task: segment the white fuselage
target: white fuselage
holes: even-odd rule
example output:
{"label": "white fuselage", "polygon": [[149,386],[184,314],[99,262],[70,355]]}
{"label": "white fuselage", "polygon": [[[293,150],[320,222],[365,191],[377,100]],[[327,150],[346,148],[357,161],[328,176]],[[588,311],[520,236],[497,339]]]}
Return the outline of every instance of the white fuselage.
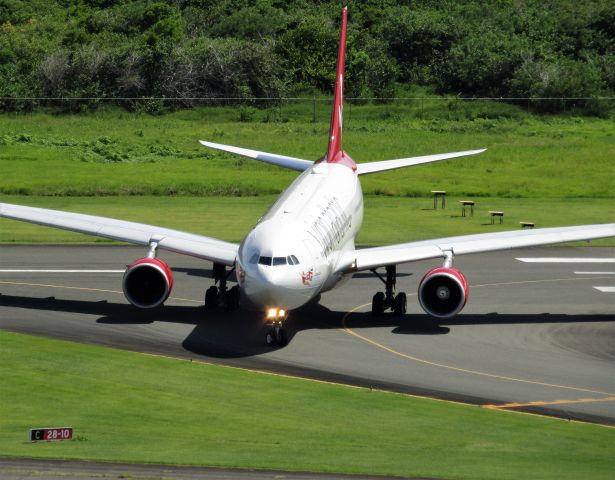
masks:
{"label": "white fuselage", "polygon": [[245,238],[240,246],[236,265],[238,282],[243,295],[260,307],[292,309],[302,306],[321,292],[331,289],[343,278],[335,270],[343,252],[355,249],[354,242],[361,226],[363,215],[363,198],[357,172],[345,165],[320,162],[307,169],[282,193],[280,197]]}

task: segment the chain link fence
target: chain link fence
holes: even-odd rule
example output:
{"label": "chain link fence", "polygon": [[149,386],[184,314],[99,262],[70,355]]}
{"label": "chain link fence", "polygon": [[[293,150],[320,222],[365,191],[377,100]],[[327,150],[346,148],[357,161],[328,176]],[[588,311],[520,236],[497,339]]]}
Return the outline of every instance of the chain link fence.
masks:
{"label": "chain link fence", "polygon": [[[369,98],[345,98],[344,120],[346,124],[356,119],[416,118],[421,119],[506,118],[525,113],[542,114],[561,114],[607,118],[615,113],[615,97],[547,97],[543,98],[463,97],[426,97]],[[212,107],[232,109],[236,111],[238,121],[262,121],[283,122],[294,121],[325,122],[329,120],[332,97],[237,98],[231,97],[72,97],[0,97],[0,110],[7,112],[31,112],[46,109],[70,113],[92,111],[102,108],[116,107],[130,111],[157,114],[185,108]]]}

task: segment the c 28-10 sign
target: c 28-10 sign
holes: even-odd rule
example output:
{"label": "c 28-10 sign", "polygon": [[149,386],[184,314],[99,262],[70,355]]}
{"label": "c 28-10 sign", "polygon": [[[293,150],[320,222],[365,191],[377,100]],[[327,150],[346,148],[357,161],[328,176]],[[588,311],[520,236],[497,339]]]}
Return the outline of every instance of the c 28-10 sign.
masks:
{"label": "c 28-10 sign", "polygon": [[73,427],[63,427],[59,428],[46,428],[30,429],[30,441],[34,442],[37,441],[50,441],[69,440],[73,438]]}

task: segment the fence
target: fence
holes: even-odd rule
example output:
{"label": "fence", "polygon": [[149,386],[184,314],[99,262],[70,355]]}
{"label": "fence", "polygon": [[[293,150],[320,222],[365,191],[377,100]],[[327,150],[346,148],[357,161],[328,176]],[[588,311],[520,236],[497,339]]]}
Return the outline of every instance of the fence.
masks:
{"label": "fence", "polygon": [[[615,112],[615,97],[553,97],[535,98],[513,97],[424,97],[369,98],[345,98],[344,120],[347,125],[353,118],[370,119],[405,118],[412,117],[429,119],[446,118],[489,118],[514,117],[516,113],[526,112],[543,114],[564,113],[568,114],[607,117]],[[0,97],[0,109],[7,112],[24,111],[35,111],[41,108],[51,108],[75,112],[113,106],[154,114],[176,109],[202,107],[231,108],[237,112],[237,121],[309,121],[314,122],[329,121],[332,97],[237,98],[233,97],[52,97]]]}

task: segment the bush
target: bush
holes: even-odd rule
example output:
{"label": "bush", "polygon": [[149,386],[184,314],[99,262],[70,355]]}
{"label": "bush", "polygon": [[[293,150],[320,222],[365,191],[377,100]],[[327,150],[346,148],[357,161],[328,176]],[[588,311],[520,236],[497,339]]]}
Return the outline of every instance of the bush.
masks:
{"label": "bush", "polygon": [[522,61],[523,54],[528,48],[528,42],[526,38],[522,37],[507,39],[504,33],[488,29],[459,41],[448,51],[438,66],[436,75],[441,92],[452,91],[495,97],[506,96],[507,92],[504,87],[504,82],[510,77]]}
{"label": "bush", "polygon": [[[606,84],[602,78],[602,73],[596,62],[572,60],[560,57],[549,60],[538,61],[533,59],[526,59],[523,63],[515,72],[508,84],[511,95],[519,97],[546,98],[576,97],[580,99],[574,99],[558,101],[544,101],[534,103],[538,110],[546,112],[554,112],[572,108],[590,106],[590,102],[581,98],[594,96],[606,90]],[[596,110],[596,105],[591,109]]]}
{"label": "bush", "polygon": [[239,115],[238,120],[241,122],[251,122],[253,121],[256,110],[255,108],[246,106],[241,106],[239,109]]}
{"label": "bush", "polygon": [[[5,97],[74,96],[146,97],[174,97],[180,100],[152,105],[151,111],[194,105],[193,97],[279,98],[290,91],[316,91],[318,95],[332,91],[339,34],[339,2],[332,0],[313,2],[293,0],[0,0],[0,94]],[[413,1],[410,8],[388,0],[352,3],[349,16],[346,95],[350,97],[393,97],[395,84],[430,86],[444,93],[489,96],[612,96],[615,89],[615,4],[606,0],[539,0],[485,2],[481,0]],[[21,99],[1,100],[0,109],[15,110],[34,108],[46,102]],[[85,104],[74,103],[75,108],[96,108],[96,101]],[[126,108],[143,108],[130,101],[122,102]],[[598,111],[587,103],[585,111]],[[555,109],[571,107],[567,103]]]}
{"label": "bush", "polygon": [[335,76],[335,61],[339,39],[338,26],[333,24],[329,19],[323,16],[310,15],[302,19],[299,24],[294,26],[285,32],[276,44],[276,53],[282,58],[283,64],[288,76],[293,83],[298,84],[313,85],[321,91],[332,92]]}
{"label": "bush", "polygon": [[371,38],[366,42],[359,43],[347,53],[347,60],[345,93],[347,97],[361,98],[370,97],[390,98],[395,96],[395,79],[397,75],[397,70],[393,61],[386,53],[386,45],[382,42]]}
{"label": "bush", "polygon": [[397,62],[399,66],[399,80],[426,83],[431,83],[430,68],[436,61],[444,56],[459,38],[460,32],[452,18],[445,10],[412,8],[402,7],[391,11],[382,23],[381,30],[382,38],[388,47],[388,52]]}

